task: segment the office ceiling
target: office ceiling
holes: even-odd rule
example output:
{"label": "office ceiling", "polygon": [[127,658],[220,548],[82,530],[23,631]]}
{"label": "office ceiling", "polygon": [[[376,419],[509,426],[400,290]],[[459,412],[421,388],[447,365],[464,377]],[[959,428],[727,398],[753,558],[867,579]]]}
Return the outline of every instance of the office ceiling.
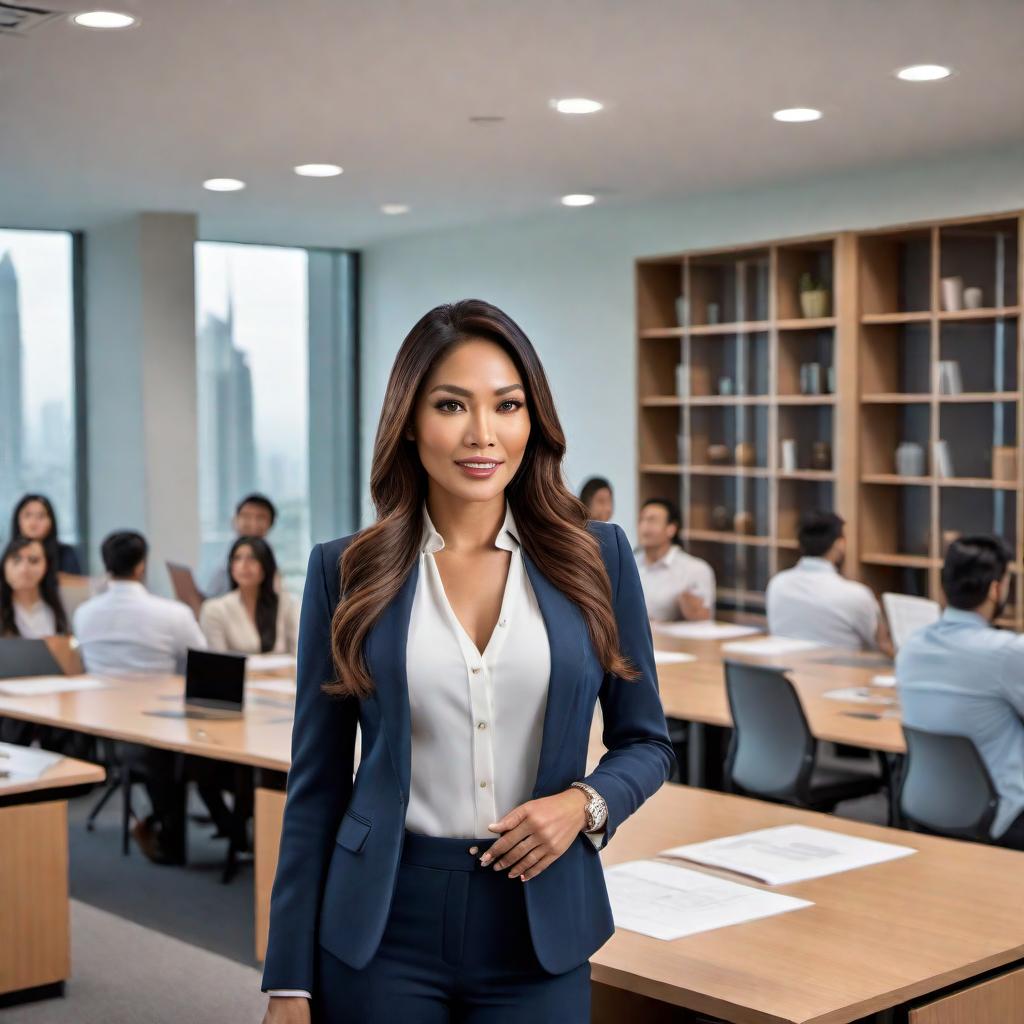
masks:
{"label": "office ceiling", "polygon": [[[588,216],[557,205],[564,192],[597,192],[601,204],[625,204],[810,175],[861,165],[915,159],[1024,140],[1024,3],[1017,0],[340,0],[110,0],[102,5],[138,15],[139,25],[117,32],[89,31],[57,18],[20,37],[0,36],[0,225],[29,227],[88,227],[125,211],[198,211],[204,238],[360,246],[396,234],[550,211],[557,216]],[[944,82],[912,86],[895,80],[893,69],[916,62],[949,63],[958,74]],[[569,119],[549,109],[552,97],[591,96],[607,104],[600,114]],[[826,117],[813,125],[781,125],[770,119],[773,109],[798,105],[820,107]],[[346,173],[331,179],[300,179],[291,168],[305,162],[336,162]],[[215,176],[239,177],[249,184],[242,193],[209,194],[200,183]],[[410,214],[387,218],[378,208],[389,201],[410,204]],[[26,0],[68,12],[85,9],[62,0]],[[481,115],[503,117],[500,123],[473,124]]]}

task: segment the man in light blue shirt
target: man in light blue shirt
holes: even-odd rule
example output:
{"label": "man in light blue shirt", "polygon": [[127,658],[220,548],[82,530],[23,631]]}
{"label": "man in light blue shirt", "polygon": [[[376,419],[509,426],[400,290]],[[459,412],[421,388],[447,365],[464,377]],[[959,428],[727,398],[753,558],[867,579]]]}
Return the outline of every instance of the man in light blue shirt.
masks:
{"label": "man in light blue shirt", "polygon": [[1010,550],[1000,538],[969,535],[951,543],[941,573],[948,606],[938,621],[913,633],[900,648],[896,661],[896,673],[905,724],[922,730],[970,737],[976,746],[998,791],[999,803],[990,834],[1001,843],[1024,849],[1024,636],[991,627],[1008,603]]}

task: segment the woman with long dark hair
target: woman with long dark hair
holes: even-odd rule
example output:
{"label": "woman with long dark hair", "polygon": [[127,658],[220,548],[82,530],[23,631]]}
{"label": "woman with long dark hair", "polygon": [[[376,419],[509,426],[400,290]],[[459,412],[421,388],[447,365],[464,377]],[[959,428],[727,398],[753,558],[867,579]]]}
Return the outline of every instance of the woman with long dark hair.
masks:
{"label": "woman with long dark hair", "polygon": [[23,496],[16,505],[12,515],[10,533],[10,539],[22,537],[40,541],[46,549],[48,561],[54,572],[58,572],[80,576],[82,571],[76,551],[73,547],[59,540],[57,519],[52,503],[45,495],[31,493]]}
{"label": "woman with long dark hair", "polygon": [[207,600],[200,609],[199,623],[211,650],[251,654],[270,652],[281,653],[296,653],[298,631],[298,610],[288,591],[276,589],[277,565],[271,546],[261,538],[253,536],[241,536],[232,544],[227,561],[227,571],[231,589],[224,596]]}
{"label": "woman with long dark hair", "polygon": [[[391,371],[377,432],[370,483],[377,521],[356,534],[313,548],[303,600],[291,771],[272,904],[263,986],[271,995],[266,1024],[407,1022],[413,1024],[589,1020],[589,957],[614,931],[598,850],[668,776],[672,754],[657,688],[651,635],[634,558],[619,526],[592,522],[563,479],[564,437],[539,357],[521,329],[501,309],[474,299],[430,310],[407,335]],[[602,706],[606,752],[595,771],[585,774],[588,742],[597,700]],[[356,726],[362,749],[353,780]]]}
{"label": "woman with long dark hair", "polygon": [[68,633],[68,621],[58,590],[56,572],[52,570],[45,547],[40,541],[19,537],[8,542],[0,557],[0,636],[36,639]]}

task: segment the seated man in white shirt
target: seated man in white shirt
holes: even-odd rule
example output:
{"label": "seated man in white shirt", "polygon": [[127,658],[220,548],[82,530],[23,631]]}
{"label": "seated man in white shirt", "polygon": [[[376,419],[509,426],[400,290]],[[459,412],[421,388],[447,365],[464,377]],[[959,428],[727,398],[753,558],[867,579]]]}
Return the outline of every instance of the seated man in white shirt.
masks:
{"label": "seated man in white shirt", "polygon": [[776,635],[816,642],[827,646],[866,650],[878,650],[892,657],[893,650],[887,626],[874,593],[864,584],[846,579],[840,573],[846,550],[843,519],[832,511],[814,509],[804,513],[799,524],[798,539],[802,556],[794,568],[782,571],[770,580],[766,592],[766,608],[769,633]]}
{"label": "seated man in white shirt", "polygon": [[[100,550],[110,579],[106,590],[80,605],[73,615],[73,630],[85,668],[88,673],[115,676],[165,675],[181,671],[189,648],[206,649],[207,643],[191,610],[184,604],[148,593],[144,583],[148,545],[143,535],[133,531],[114,532],[105,539]],[[146,855],[158,863],[168,863],[172,837],[184,824],[174,809],[181,806],[180,783],[174,781],[173,755],[165,751],[125,744],[121,750],[135,769],[144,774],[154,814],[134,826],[133,835]]]}
{"label": "seated man in white shirt", "polygon": [[668,499],[655,498],[647,501],[642,506],[638,522],[638,538],[642,552],[637,562],[649,618],[654,621],[706,620],[711,619],[715,605],[715,574],[708,563],[685,552],[679,544],[678,537],[681,520],[677,506]]}

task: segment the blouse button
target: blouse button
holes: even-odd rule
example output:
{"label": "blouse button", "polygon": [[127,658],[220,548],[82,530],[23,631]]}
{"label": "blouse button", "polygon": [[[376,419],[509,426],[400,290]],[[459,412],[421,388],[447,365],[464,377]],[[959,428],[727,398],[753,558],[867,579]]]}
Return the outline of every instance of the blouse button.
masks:
{"label": "blouse button", "polygon": [[486,781],[481,781],[479,784],[480,788],[486,788],[487,784]]}
{"label": "blouse button", "polygon": [[502,627],[506,626],[507,620],[508,619],[501,619],[498,624],[501,628]]}
{"label": "blouse button", "polygon": [[471,670],[473,674],[477,674],[481,671],[481,667],[479,666],[474,666]]}
{"label": "blouse button", "polygon": [[483,730],[487,728],[487,723],[483,721],[479,722],[477,727],[479,730]]}

